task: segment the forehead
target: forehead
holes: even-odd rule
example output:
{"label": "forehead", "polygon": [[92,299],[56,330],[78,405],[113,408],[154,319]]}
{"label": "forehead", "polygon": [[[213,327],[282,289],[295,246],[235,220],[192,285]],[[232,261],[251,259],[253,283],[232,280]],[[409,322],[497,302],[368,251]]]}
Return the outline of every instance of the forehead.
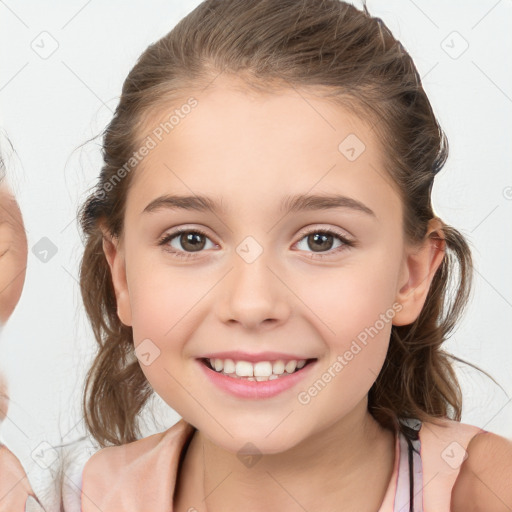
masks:
{"label": "forehead", "polygon": [[283,197],[300,194],[343,194],[371,206],[379,218],[401,216],[401,206],[395,187],[383,167],[382,149],[369,120],[359,118],[346,109],[316,95],[293,89],[267,94],[245,92],[227,82],[219,82],[194,97],[198,103],[158,140],[155,130],[179,108],[179,103],[163,106],[148,122],[144,137],[151,136],[156,143],[136,169],[127,201],[127,207],[140,213],[150,201],[163,194],[202,195],[222,200],[222,208],[227,213],[236,214],[246,209],[278,209]]}

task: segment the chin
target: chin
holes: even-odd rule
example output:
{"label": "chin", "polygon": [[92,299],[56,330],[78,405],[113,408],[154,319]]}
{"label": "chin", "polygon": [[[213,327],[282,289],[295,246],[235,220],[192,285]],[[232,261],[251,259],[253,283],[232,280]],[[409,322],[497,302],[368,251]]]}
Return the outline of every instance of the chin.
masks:
{"label": "chin", "polygon": [[295,438],[297,431],[294,431],[295,436],[291,436],[289,431],[282,427],[274,428],[280,422],[274,422],[271,428],[263,428],[252,425],[240,425],[234,428],[222,423],[226,430],[221,427],[212,431],[211,427],[203,429],[199,428],[203,435],[216,445],[227,451],[241,455],[245,454],[256,455],[268,455],[281,453],[292,448],[301,442],[301,438]]}

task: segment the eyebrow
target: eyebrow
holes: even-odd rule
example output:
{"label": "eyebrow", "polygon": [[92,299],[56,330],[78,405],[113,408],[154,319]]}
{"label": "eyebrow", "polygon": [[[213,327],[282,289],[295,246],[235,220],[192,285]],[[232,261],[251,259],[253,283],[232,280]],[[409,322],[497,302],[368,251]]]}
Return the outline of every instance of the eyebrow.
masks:
{"label": "eyebrow", "polygon": [[[306,211],[336,209],[348,209],[367,214],[376,218],[376,214],[367,206],[361,202],[353,198],[337,194],[323,195],[316,195],[298,194],[300,195],[289,196],[284,198],[280,206],[281,213],[294,213],[302,211]],[[151,201],[144,209],[141,214],[153,212],[163,209],[199,211],[201,212],[208,211],[215,214],[220,213],[226,213],[221,201],[217,201],[209,197],[196,195],[190,196],[168,195],[163,195]]]}

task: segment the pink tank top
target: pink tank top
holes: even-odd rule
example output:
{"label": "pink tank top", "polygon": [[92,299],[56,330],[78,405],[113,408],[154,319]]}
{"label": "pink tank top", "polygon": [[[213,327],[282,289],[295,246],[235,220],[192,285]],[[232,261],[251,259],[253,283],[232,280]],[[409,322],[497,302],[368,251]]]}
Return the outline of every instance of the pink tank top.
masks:
{"label": "pink tank top", "polygon": [[[171,512],[174,506],[172,502],[180,461],[196,429],[182,418],[168,430],[125,445],[105,448],[94,454],[86,463],[82,475],[82,487],[81,512],[148,512]],[[394,467],[382,504],[378,512],[450,512],[451,491],[466,455],[465,449],[473,436],[484,431],[478,427],[444,419],[435,424],[430,422],[422,423],[415,419],[401,419],[403,428],[396,437]]]}

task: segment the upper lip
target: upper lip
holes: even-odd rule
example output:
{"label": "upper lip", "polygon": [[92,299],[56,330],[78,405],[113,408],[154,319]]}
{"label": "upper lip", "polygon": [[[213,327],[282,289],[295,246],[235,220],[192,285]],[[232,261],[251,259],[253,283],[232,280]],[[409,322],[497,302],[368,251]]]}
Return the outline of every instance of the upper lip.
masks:
{"label": "upper lip", "polygon": [[227,351],[225,352],[211,353],[203,355],[199,358],[216,359],[230,359],[238,361],[244,361],[253,362],[266,361],[283,360],[287,361],[294,360],[300,360],[317,359],[312,357],[293,355],[295,354],[288,354],[280,352],[275,352],[269,351],[257,353],[249,353],[241,351]]}

